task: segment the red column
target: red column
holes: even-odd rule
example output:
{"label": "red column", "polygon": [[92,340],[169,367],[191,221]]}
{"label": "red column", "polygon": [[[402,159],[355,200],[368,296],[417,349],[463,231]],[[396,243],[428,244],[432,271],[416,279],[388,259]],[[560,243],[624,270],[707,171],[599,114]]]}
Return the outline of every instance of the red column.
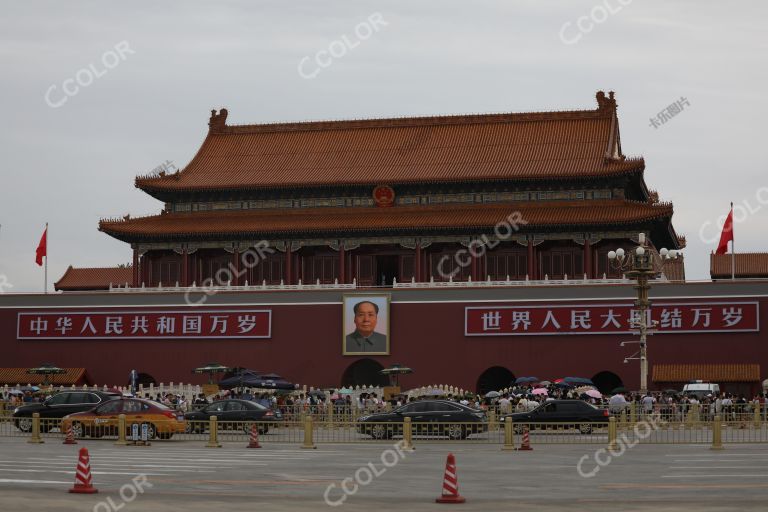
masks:
{"label": "red column", "polygon": [[527,254],[528,264],[528,273],[529,279],[534,280],[536,279],[536,272],[535,253],[533,244],[533,240],[528,240]]}
{"label": "red column", "polygon": [[230,270],[232,275],[232,286],[239,286],[241,281],[240,278],[240,268],[239,264],[240,260],[239,256],[239,252],[236,248],[233,253],[233,258]]}
{"label": "red column", "polygon": [[134,248],[133,253],[133,257],[132,280],[132,287],[139,287],[139,258],[138,249]]}
{"label": "red column", "polygon": [[292,276],[292,254],[290,250],[290,242],[286,242],[285,260],[284,279],[284,284],[288,285],[292,284],[291,278]]}
{"label": "red column", "polygon": [[184,247],[182,254],[181,279],[181,286],[185,287],[190,285],[189,280],[189,259],[188,250]]}
{"label": "red column", "polygon": [[141,257],[140,264],[141,265],[140,280],[139,286],[144,283],[147,287],[151,285],[149,279],[150,277],[150,266],[151,268],[150,253],[148,252]]}
{"label": "red column", "polygon": [[584,248],[584,254],[583,258],[584,264],[584,271],[588,279],[594,279],[594,274],[592,260],[592,256],[591,245],[589,239],[585,239]]}
{"label": "red column", "polygon": [[339,247],[338,255],[339,259],[338,269],[339,277],[339,283],[342,284],[346,283],[345,276],[345,269],[346,251],[342,242]]}
{"label": "red column", "polygon": [[422,282],[422,277],[421,266],[422,268],[421,259],[422,260],[420,243],[417,241],[415,249],[414,264],[414,277],[416,282]]}

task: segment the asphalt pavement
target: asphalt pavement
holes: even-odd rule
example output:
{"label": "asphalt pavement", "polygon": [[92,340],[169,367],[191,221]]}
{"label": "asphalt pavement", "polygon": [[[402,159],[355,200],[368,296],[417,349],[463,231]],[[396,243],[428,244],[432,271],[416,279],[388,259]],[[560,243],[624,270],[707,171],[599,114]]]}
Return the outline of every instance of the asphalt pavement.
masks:
{"label": "asphalt pavement", "polygon": [[[148,447],[119,447],[108,441],[81,441],[73,447],[52,439],[41,445],[28,444],[19,438],[0,438],[0,511],[108,511],[139,512],[239,510],[289,511],[310,510],[439,510],[451,505],[466,510],[555,510],[665,511],[692,510],[703,511],[766,510],[768,506],[768,445],[727,445],[723,451],[711,451],[708,445],[639,445],[616,457],[601,451],[597,456],[604,466],[595,463],[595,453],[602,445],[541,445],[528,452],[502,452],[499,445],[457,443],[424,443],[407,453],[390,444],[322,444],[315,450],[301,449],[294,444],[269,444],[260,449],[246,449],[242,443],[225,443],[222,448],[204,448],[198,443],[154,443]],[[459,491],[467,502],[460,505],[434,504],[441,491],[447,454],[451,452],[456,456]],[[100,493],[92,495],[68,494],[74,480],[79,448],[86,446],[89,451],[94,484]]]}

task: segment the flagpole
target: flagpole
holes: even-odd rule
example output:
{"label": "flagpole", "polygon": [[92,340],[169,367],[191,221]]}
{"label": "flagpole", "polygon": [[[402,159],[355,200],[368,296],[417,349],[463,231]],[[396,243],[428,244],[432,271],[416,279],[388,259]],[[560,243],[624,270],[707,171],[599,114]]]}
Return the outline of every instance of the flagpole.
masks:
{"label": "flagpole", "polygon": [[46,222],[45,232],[46,236],[46,250],[45,261],[44,282],[44,293],[47,294],[47,284],[48,264],[47,245],[48,232],[47,234],[48,228],[48,223]]}
{"label": "flagpole", "polygon": [[[732,261],[732,280],[735,280],[735,269],[736,265],[735,258],[735,232],[734,228],[736,228],[733,221],[731,224],[731,239]],[[733,204],[731,201],[731,216],[733,213]]]}

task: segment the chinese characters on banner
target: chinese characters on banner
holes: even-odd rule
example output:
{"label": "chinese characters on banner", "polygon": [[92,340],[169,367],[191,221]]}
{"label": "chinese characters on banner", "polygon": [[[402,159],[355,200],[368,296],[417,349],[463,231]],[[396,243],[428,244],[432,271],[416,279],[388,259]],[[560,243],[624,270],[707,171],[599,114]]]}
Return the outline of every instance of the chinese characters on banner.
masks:
{"label": "chinese characters on banner", "polygon": [[[582,334],[627,334],[637,330],[640,322],[639,310],[632,304],[614,305],[595,304],[588,305],[465,307],[465,336]],[[647,313],[646,325],[660,333],[759,332],[758,302],[732,303],[653,304]]]}
{"label": "chinese characters on banner", "polygon": [[19,339],[175,339],[267,338],[271,337],[271,310],[236,310],[232,311],[130,311],[96,312],[27,312],[18,314],[17,335]]}

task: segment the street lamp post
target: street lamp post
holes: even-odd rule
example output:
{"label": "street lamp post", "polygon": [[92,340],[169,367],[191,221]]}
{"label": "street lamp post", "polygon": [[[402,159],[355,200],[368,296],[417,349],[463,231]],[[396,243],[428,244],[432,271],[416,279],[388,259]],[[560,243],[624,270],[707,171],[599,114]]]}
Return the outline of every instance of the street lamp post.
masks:
{"label": "street lamp post", "polygon": [[661,257],[660,265],[656,264],[648,245],[644,233],[639,234],[639,245],[628,256],[623,249],[608,252],[608,257],[613,268],[624,271],[626,277],[637,282],[634,288],[637,292],[637,298],[635,305],[639,311],[638,327],[639,331],[640,385],[640,392],[643,394],[647,393],[648,387],[647,379],[648,375],[647,338],[649,329],[648,314],[652,303],[649,298],[650,280],[655,279],[665,263],[678,258],[681,254],[680,251],[663,248],[658,252]]}

